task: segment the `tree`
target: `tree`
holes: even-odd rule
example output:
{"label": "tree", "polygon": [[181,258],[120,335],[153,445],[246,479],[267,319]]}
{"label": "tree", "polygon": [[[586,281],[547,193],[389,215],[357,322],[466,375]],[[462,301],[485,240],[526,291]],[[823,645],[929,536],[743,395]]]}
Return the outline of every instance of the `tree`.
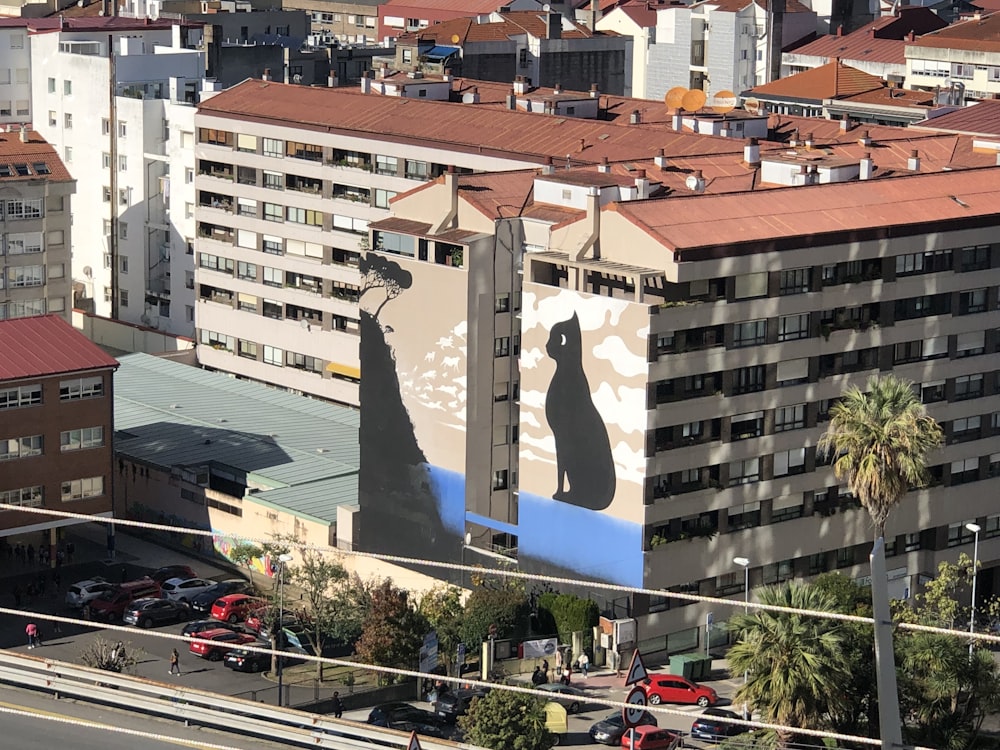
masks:
{"label": "tree", "polygon": [[920,605],[919,620],[927,624],[954,629],[962,609],[957,600],[957,595],[960,589],[971,583],[974,574],[972,560],[964,552],[959,555],[956,565],[943,560],[939,563],[937,576],[925,584],[923,593],[916,596]]}
{"label": "tree", "polygon": [[834,458],[834,467],[837,478],[846,481],[850,490],[869,513],[875,528],[876,539],[884,536],[886,522],[891,511],[910,489],[924,486],[928,480],[926,456],[941,444],[943,434],[940,426],[926,411],[913,389],[913,384],[891,375],[872,376],[867,383],[867,393],[852,386],[830,410],[830,426],[819,442],[819,452]]}
{"label": "tree", "polygon": [[461,589],[448,585],[438,585],[426,592],[420,601],[419,610],[429,623],[430,628],[436,632],[438,640],[439,656],[449,674],[459,674],[462,666],[457,664],[457,648],[461,641],[461,629],[464,613]]}
{"label": "tree", "polygon": [[545,725],[546,720],[544,703],[541,699],[505,690],[494,689],[482,697],[474,699],[467,713],[458,719],[458,724],[464,732],[468,744],[492,750],[546,750],[554,744],[554,738]]}
{"label": "tree", "polygon": [[118,673],[135,674],[135,667],[142,652],[134,648],[131,643],[123,643],[119,641],[114,644],[99,637],[82,648],[80,655],[81,660],[87,667]]}
{"label": "tree", "polygon": [[250,542],[244,541],[237,541],[230,548],[228,557],[234,564],[251,568],[253,564],[253,560],[262,558],[264,552],[263,548]]}
{"label": "tree", "polygon": [[546,592],[538,597],[538,607],[541,621],[548,618],[542,612],[548,613],[555,623],[560,643],[572,643],[572,633],[582,631],[584,635],[584,648],[592,647],[593,643],[592,628],[598,624],[600,616],[600,609],[594,601],[570,594],[558,594],[554,592]]}
{"label": "tree", "polygon": [[362,279],[361,296],[369,291],[380,288],[384,290],[385,298],[372,314],[372,318],[377,318],[385,304],[399,296],[403,290],[408,289],[412,284],[412,275],[397,263],[388,259],[381,255],[370,252],[363,252],[359,264],[359,269]]}
{"label": "tree", "polygon": [[470,595],[466,603],[465,616],[461,626],[461,641],[472,649],[478,649],[479,645],[488,637],[491,625],[496,627],[496,637],[500,639],[522,637],[527,635],[531,610],[529,600],[522,588],[516,586],[497,588],[476,588]]}
{"label": "tree", "polygon": [[[767,721],[793,727],[819,729],[830,712],[839,709],[844,697],[844,688],[850,682],[850,666],[843,653],[845,637],[840,621],[800,614],[760,610],[750,613],[739,613],[730,618],[729,627],[739,638],[727,654],[732,674],[748,673],[748,682],[738,689],[733,701],[737,705],[744,703],[762,713]],[[759,588],[758,593],[761,603],[792,608],[833,612],[837,609],[835,599],[813,586],[787,583],[780,586]],[[779,742],[786,745],[792,738],[792,733],[785,731],[778,733]]]}
{"label": "tree", "polygon": [[414,669],[417,665],[423,640],[429,629],[427,619],[414,608],[409,599],[408,592],[392,584],[391,580],[385,578],[371,590],[372,604],[356,648],[360,661],[376,665]]}

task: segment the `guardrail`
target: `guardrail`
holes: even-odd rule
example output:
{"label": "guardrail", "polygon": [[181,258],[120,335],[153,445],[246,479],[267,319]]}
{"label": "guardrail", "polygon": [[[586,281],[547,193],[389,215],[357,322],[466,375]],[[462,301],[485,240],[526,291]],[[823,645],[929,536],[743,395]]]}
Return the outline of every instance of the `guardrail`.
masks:
{"label": "guardrail", "polygon": [[[316,748],[335,748],[339,750],[370,750],[373,743],[384,747],[405,748],[411,736],[407,733],[285,708],[277,708],[247,700],[200,691],[47,659],[0,650],[0,682],[50,693],[56,697],[69,696],[85,701],[114,705],[132,711],[220,729],[237,729],[240,733]],[[422,750],[479,750],[476,746],[437,739],[420,737]]]}

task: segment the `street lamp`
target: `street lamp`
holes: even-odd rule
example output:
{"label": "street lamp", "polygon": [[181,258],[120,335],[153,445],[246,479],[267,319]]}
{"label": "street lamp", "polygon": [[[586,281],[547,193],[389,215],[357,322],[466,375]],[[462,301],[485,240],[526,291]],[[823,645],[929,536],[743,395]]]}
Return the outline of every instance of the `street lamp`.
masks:
{"label": "street lamp", "polygon": [[[279,583],[279,604],[278,619],[276,623],[272,625],[272,631],[275,635],[274,642],[276,648],[279,646],[282,632],[283,618],[283,584],[285,568],[286,564],[294,558],[291,554],[285,553],[278,556],[279,566],[278,565]],[[281,653],[276,656],[277,662],[277,686],[278,690],[277,705],[280,709],[282,705],[283,677],[283,661]]]}
{"label": "street lamp", "polygon": [[[750,560],[745,557],[735,557],[732,562],[744,569],[745,586],[744,592],[745,610],[745,614],[749,614],[749,570]],[[744,706],[743,715],[744,719],[748,719],[748,707],[745,701]],[[743,684],[746,685],[748,681],[748,671],[745,670]]]}
{"label": "street lamp", "polygon": [[[974,547],[973,570],[972,589],[970,622],[969,631],[971,637],[974,633],[975,621],[976,595],[976,587],[978,572],[978,549],[979,535],[981,528],[978,524],[972,522],[965,524],[965,528],[974,533]],[[973,653],[974,643],[973,639],[970,637],[969,648],[969,655],[971,659]]]}

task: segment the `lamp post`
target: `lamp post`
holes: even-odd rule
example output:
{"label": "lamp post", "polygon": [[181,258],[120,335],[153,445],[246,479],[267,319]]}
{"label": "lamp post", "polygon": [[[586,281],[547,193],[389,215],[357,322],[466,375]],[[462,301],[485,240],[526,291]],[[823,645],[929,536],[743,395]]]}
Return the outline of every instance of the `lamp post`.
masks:
{"label": "lamp post", "polygon": [[[964,525],[966,529],[974,533],[974,548],[971,609],[969,631],[971,637],[974,633],[976,601],[976,588],[978,572],[978,549],[979,535],[981,528],[978,524],[971,522]],[[969,655],[971,660],[974,648],[974,641],[970,636],[969,647]]]}
{"label": "lamp post", "polygon": [[[745,585],[744,592],[745,614],[749,614],[749,570],[750,560],[745,557],[734,557],[733,563],[743,568],[744,572]],[[748,708],[746,702],[744,702],[743,718],[747,720]],[[743,683],[745,687],[748,680],[748,671],[745,670]]]}
{"label": "lamp post", "polygon": [[[285,569],[286,564],[294,558],[291,554],[285,553],[278,556],[279,592],[279,601],[278,618],[276,623],[272,625],[275,647],[279,646],[282,632],[283,616],[283,585]],[[282,705],[283,683],[283,661],[281,653],[276,656],[277,662],[276,670],[277,672],[277,686],[278,690],[277,705],[280,709]]]}

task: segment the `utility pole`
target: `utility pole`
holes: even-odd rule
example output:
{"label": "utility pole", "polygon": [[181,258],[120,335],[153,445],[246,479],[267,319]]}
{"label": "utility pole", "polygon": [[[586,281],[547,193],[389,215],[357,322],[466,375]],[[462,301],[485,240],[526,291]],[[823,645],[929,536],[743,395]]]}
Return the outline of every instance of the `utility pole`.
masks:
{"label": "utility pole", "polygon": [[884,538],[880,537],[875,541],[870,557],[877,687],[880,735],[883,750],[893,750],[903,747],[897,684],[893,645],[893,627],[890,612]]}
{"label": "utility pole", "polygon": [[119,317],[120,295],[119,282],[119,254],[118,239],[119,235],[118,216],[118,181],[117,106],[116,102],[117,88],[116,58],[113,35],[108,34],[109,76],[109,100],[108,104],[110,171],[109,187],[110,191],[110,232],[108,240],[111,262],[111,318],[117,320]]}

